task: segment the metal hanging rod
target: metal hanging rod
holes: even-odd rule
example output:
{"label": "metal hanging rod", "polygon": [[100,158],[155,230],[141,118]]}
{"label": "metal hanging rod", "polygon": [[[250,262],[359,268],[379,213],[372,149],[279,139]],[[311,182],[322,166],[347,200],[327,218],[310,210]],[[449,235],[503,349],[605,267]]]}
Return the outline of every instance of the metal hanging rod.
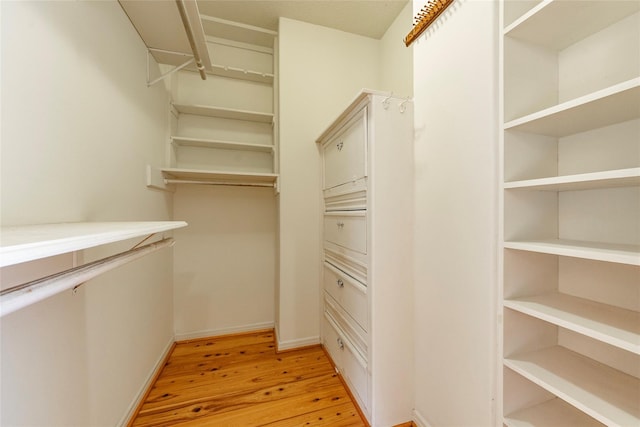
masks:
{"label": "metal hanging rod", "polygon": [[193,56],[195,60],[195,64],[203,81],[207,79],[204,65],[203,64],[201,56],[194,37],[192,25],[189,18],[184,4],[184,0],[175,0],[186,32],[187,37],[193,53]]}
{"label": "metal hanging rod", "polygon": [[9,288],[0,292],[0,317],[13,312],[66,290],[76,288],[85,282],[101,274],[160,249],[174,244],[174,239],[166,238],[159,241],[139,247],[99,260],[89,263],[29,282]]}

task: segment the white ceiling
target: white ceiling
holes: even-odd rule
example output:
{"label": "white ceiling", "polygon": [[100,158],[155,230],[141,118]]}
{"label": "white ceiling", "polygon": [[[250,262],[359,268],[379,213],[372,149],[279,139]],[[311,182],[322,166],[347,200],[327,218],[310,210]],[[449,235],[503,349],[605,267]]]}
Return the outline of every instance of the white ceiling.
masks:
{"label": "white ceiling", "polygon": [[290,0],[286,1],[274,0],[196,0],[201,14],[252,25],[277,31],[278,20],[280,16],[340,30],[378,39],[382,37],[388,28],[409,0]]}

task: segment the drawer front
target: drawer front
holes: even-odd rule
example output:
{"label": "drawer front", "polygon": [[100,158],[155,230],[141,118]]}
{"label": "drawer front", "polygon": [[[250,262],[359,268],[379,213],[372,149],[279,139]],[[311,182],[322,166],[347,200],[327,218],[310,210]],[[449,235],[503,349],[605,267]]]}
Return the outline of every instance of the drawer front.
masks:
{"label": "drawer front", "polygon": [[325,312],[325,317],[323,327],[323,344],[330,356],[334,364],[338,370],[342,371],[342,354],[343,342],[335,327],[331,325]]}
{"label": "drawer front", "polygon": [[324,277],[323,275],[324,288],[361,327],[366,331],[368,330],[367,290],[364,285],[329,263],[325,262],[324,265]]}
{"label": "drawer front", "polygon": [[336,323],[342,332],[350,341],[361,356],[365,359],[367,358],[367,332],[356,323],[339,305],[329,294],[325,293],[325,310]]}
{"label": "drawer front", "polygon": [[337,245],[363,254],[367,254],[366,233],[366,211],[352,211],[354,212],[326,213],[324,217],[324,239]]}
{"label": "drawer front", "polygon": [[[333,347],[326,347],[334,361],[338,370],[342,375],[347,385],[358,401],[358,404],[363,408],[368,410],[368,385],[367,364],[366,360],[359,355],[353,344],[330,314],[325,311],[325,320],[326,334],[325,341],[328,343],[332,341],[336,343]],[[337,353],[334,359],[333,352]],[[340,363],[336,362],[336,358]]]}
{"label": "drawer front", "polygon": [[323,146],[324,156],[324,189],[331,188],[348,182],[355,181],[366,176],[366,107],[353,118],[333,137]]}
{"label": "drawer front", "polygon": [[350,251],[325,241],[324,244],[324,260],[355,279],[365,285],[367,284],[368,268],[365,255]]}

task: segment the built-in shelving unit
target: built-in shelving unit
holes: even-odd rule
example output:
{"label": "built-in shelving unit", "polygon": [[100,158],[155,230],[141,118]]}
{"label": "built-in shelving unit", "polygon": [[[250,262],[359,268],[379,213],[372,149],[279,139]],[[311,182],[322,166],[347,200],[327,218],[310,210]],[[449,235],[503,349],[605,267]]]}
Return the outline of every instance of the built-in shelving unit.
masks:
{"label": "built-in shelving unit", "polygon": [[[161,66],[161,76],[148,75],[149,84],[154,84],[164,79],[168,81],[172,97],[169,117],[170,125],[164,165],[149,165],[147,172],[147,187],[173,191],[176,184],[262,185],[264,180],[277,185],[278,164],[277,77],[275,72],[277,32],[271,30],[219,18],[202,13],[201,7],[215,14],[215,8],[194,2],[186,2],[197,49],[206,61],[204,68],[205,76],[200,76],[193,63],[186,62],[194,56],[181,21],[177,4],[173,2],[142,2],[127,0],[118,0],[156,61],[174,67],[167,71]],[[153,67],[148,67],[148,74],[154,74]]]}
{"label": "built-in shelving unit", "polygon": [[277,33],[247,25],[201,15],[201,19],[214,69],[213,76],[205,82],[200,81],[192,71],[179,71],[172,80],[171,132],[167,149],[167,167],[160,168],[165,185],[186,184],[207,184],[270,187],[277,189],[278,154],[277,143],[276,94],[274,88],[274,44]]}
{"label": "built-in shelving unit", "polygon": [[569,426],[640,425],[640,220],[640,25],[640,2],[603,1],[506,1],[502,2],[501,75],[502,112],[501,155],[503,166],[500,193],[502,236],[499,260],[502,272],[499,294],[500,320],[500,422],[511,427],[557,425]]}

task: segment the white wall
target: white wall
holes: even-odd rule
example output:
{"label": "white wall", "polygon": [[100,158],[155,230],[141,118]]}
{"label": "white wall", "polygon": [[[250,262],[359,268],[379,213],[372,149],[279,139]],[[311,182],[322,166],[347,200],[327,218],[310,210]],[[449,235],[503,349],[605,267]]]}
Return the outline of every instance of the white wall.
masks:
{"label": "white wall", "polygon": [[[415,302],[416,418],[422,424],[433,426],[493,426],[493,407],[495,368],[495,314],[497,216],[497,2],[466,0],[457,0],[414,45],[415,145],[415,223]],[[416,0],[415,7],[422,8],[422,2]]]}
{"label": "white wall", "polygon": [[176,244],[174,250],[174,320],[177,340],[273,327],[274,323],[275,256],[276,222],[276,200],[273,189],[266,188],[196,186],[178,186],[174,199],[174,219],[188,221],[189,227],[175,231]]}
{"label": "white wall", "polygon": [[393,92],[395,96],[402,97],[413,97],[413,51],[411,47],[406,47],[403,40],[411,27],[413,22],[413,16],[412,3],[410,0],[399,14],[380,40],[380,61],[379,68],[381,75],[380,85],[377,89]]}
{"label": "white wall", "polygon": [[[170,200],[166,194],[145,189],[145,163],[162,163],[168,98],[162,85],[146,88],[145,47],[117,2],[30,2],[2,2],[2,52],[1,209],[3,225],[65,221],[164,220],[171,218]],[[123,419],[172,338],[171,250],[165,249],[89,282],[75,295],[68,291],[0,319],[1,332],[1,425],[114,425]],[[86,260],[132,246],[131,242],[85,253]],[[37,275],[44,270],[41,263],[28,266],[24,277]],[[55,268],[69,266],[70,256],[54,259]]]}
{"label": "white wall", "polygon": [[281,192],[279,198],[279,234],[280,244],[278,306],[276,321],[279,345],[284,348],[319,342],[319,285],[321,261],[320,222],[320,170],[318,150],[314,140],[364,87],[376,88],[380,83],[379,62],[380,54],[377,40],[284,18],[279,21],[280,151]]}

